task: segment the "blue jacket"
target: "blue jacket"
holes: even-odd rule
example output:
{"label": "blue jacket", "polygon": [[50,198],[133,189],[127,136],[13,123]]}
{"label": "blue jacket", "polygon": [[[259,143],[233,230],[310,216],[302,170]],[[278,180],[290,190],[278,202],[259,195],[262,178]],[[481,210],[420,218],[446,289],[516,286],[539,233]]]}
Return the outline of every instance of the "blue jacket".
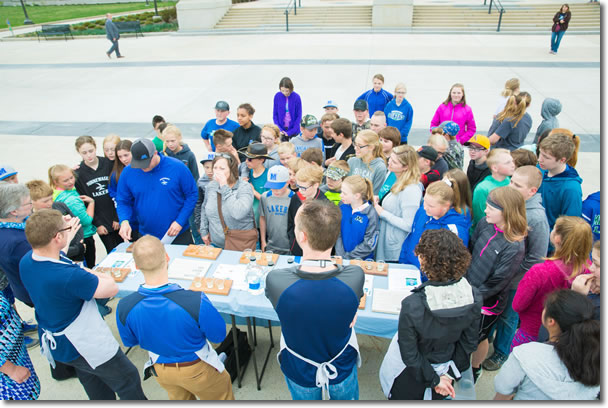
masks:
{"label": "blue jacket", "polygon": [[367,101],[368,105],[369,116],[371,117],[376,111],[384,112],[386,105],[393,99],[393,95],[389,92],[383,89],[378,92],[374,92],[373,88],[360,95],[356,100],[363,100]]}
{"label": "blue jacket", "polygon": [[548,171],[542,171],[543,175],[542,183],[539,189],[542,199],[542,204],[546,211],[550,230],[552,230],[558,217],[562,215],[576,216],[580,216],[582,212],[582,190],[581,188],[582,180],[576,170],[568,165],[566,165],[566,169],[561,173],[553,177],[548,177]]}
{"label": "blue jacket", "polygon": [[139,224],[139,231],[141,235],[149,234],[161,239],[165,234],[174,220],[184,228],[188,228],[188,219],[193,212],[198,198],[198,193],[196,183],[190,171],[182,162],[177,159],[160,155],[160,163],[148,173],[144,172],[140,169],[134,169],[129,165],[123,171],[119,180],[117,196],[117,211],[120,221],[129,220],[137,220]]}
{"label": "blue jacket", "polygon": [[340,203],[339,207],[342,213],[341,224],[341,231],[335,246],[337,255],[341,256],[347,259],[353,259],[357,258],[366,259],[373,256],[373,252],[377,244],[379,227],[379,217],[371,202],[364,210],[353,213],[351,205]]}
{"label": "blue jacket", "polygon": [[598,191],[588,196],[582,204],[582,216],[591,226],[595,241],[600,239],[600,191]]}
{"label": "blue jacket", "polygon": [[175,284],[170,283],[157,288],[147,288],[140,286],[138,291],[122,299],[118,304],[116,316],[118,331],[125,346],[131,347],[139,344],[144,349],[159,355],[157,363],[191,362],[198,358],[195,352],[201,349],[205,344],[207,339],[215,343],[220,343],[226,337],[226,325],[222,317],[204,293],[185,290]]}
{"label": "blue jacket", "polygon": [[418,259],[414,252],[415,247],[418,243],[423,232],[428,229],[447,229],[457,234],[462,240],[464,245],[467,246],[469,239],[469,229],[471,225],[471,218],[469,213],[465,216],[459,213],[453,207],[443,216],[439,220],[427,215],[422,204],[416,214],[412,226],[412,230],[403,243],[398,263],[415,265],[418,269],[420,267]]}
{"label": "blue jacket", "polygon": [[392,126],[398,129],[401,135],[401,142],[402,144],[407,142],[407,138],[411,128],[413,120],[413,109],[410,103],[404,98],[400,106],[397,106],[395,98],[386,105],[384,110],[387,120],[387,126]]}

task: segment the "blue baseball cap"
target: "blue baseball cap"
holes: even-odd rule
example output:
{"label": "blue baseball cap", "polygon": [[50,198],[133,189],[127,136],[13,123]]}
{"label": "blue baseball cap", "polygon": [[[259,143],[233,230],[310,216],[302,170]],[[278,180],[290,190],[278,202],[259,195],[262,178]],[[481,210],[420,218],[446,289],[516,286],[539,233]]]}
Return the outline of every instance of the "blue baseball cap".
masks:
{"label": "blue baseball cap", "polygon": [[267,181],[264,186],[264,188],[273,189],[281,189],[286,185],[289,180],[289,172],[287,168],[281,165],[275,165],[269,169],[267,177]]}
{"label": "blue baseball cap", "polygon": [[8,165],[0,165],[0,180],[4,180],[17,174],[19,173],[12,167]]}
{"label": "blue baseball cap", "polygon": [[331,100],[327,101],[327,102],[323,108],[330,108],[328,107],[338,108],[338,106]]}

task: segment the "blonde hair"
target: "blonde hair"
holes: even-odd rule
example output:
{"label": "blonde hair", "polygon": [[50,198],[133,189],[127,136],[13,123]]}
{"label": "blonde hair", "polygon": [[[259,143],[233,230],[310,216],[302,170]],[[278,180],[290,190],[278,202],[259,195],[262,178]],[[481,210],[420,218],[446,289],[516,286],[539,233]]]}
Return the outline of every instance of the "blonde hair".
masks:
{"label": "blonde hair", "polygon": [[133,257],[137,268],[141,270],[144,275],[157,271],[163,266],[166,261],[166,254],[164,246],[158,238],[150,235],[145,235],[137,240],[133,246]]}
{"label": "blonde hair", "polygon": [[54,195],[53,194],[53,189],[47,183],[42,180],[31,180],[25,184],[29,190],[31,199],[34,201]]}
{"label": "blonde hair", "polygon": [[56,180],[58,179],[58,175],[66,171],[70,171],[72,175],[75,175],[74,172],[69,166],[61,164],[56,164],[58,165],[51,166],[48,171],[49,183],[49,184],[53,189],[57,189]]}
{"label": "blonde hair", "polygon": [[394,90],[395,93],[399,90],[401,89],[407,93],[407,89],[405,84],[401,82],[399,83],[397,83]]}
{"label": "blonde hair", "polygon": [[434,197],[439,199],[440,203],[453,205],[455,198],[454,190],[452,188],[442,181],[437,181],[432,183],[427,187],[425,195]]}
{"label": "blonde hair", "polygon": [[509,150],[502,148],[496,148],[491,150],[487,157],[487,158],[486,162],[488,167],[491,171],[493,166],[498,164],[498,159],[499,161],[500,156],[506,154],[510,156],[510,154]]}
{"label": "blonde hair", "polygon": [[586,267],[589,255],[593,246],[593,234],[590,226],[583,218],[575,216],[560,216],[556,221],[554,228],[554,232],[561,237],[561,244],[556,250],[552,257],[548,258],[550,260],[560,260],[565,264],[572,267],[572,273],[568,279],[572,279],[576,276],[583,272]]}
{"label": "blonde hair", "polygon": [[373,188],[372,184],[370,180],[358,175],[352,175],[345,178],[342,183],[348,185],[351,189],[353,194],[361,194],[361,199],[364,203],[370,201],[373,197]]}
{"label": "blonde hair", "polygon": [[280,130],[277,125],[271,124],[267,124],[262,127],[262,130],[267,129],[273,133],[274,139],[274,144],[278,146],[281,142],[280,141]]}
{"label": "blonde hair", "polygon": [[166,144],[165,139],[166,139],[165,135],[171,134],[174,135],[179,142],[180,146],[182,143],[182,134],[179,128],[176,126],[172,124],[168,124],[165,128],[161,133],[161,134],[163,141],[163,153],[166,153]]}
{"label": "blonde hair", "polygon": [[454,199],[453,206],[456,211],[463,215],[467,215],[467,212],[472,215],[472,195],[469,181],[466,174],[460,169],[456,168],[448,171],[444,174],[445,178],[450,181],[452,189],[454,190]]}
{"label": "blonde hair", "polygon": [[528,188],[537,188],[537,189],[541,186],[542,182],[542,173],[537,167],[530,165],[525,165],[518,168],[513,172],[521,175],[527,179],[526,184]]}
{"label": "blonde hair", "polygon": [[323,177],[323,171],[320,167],[308,164],[305,165],[305,166],[299,169],[296,173],[296,180],[307,182],[313,184],[321,184]]}
{"label": "blonde hair", "polygon": [[505,84],[504,88],[501,94],[504,97],[508,97],[516,94],[516,92],[520,87],[520,82],[518,78],[512,78],[508,80],[507,80]]}
{"label": "blonde hair", "polygon": [[[382,150],[382,146],[379,140],[379,136],[373,131],[369,129],[366,129],[359,132],[357,136],[357,140],[358,142],[362,140],[371,147],[373,147],[372,152],[372,157],[370,161],[376,158],[381,158],[386,165],[386,158]],[[361,159],[364,163],[366,162],[362,159]]]}
{"label": "blonde hair", "polygon": [[295,153],[295,146],[293,143],[289,142],[282,142],[278,145],[277,152],[279,154],[291,154]]}
{"label": "blonde hair", "polygon": [[522,194],[514,188],[509,186],[497,187],[489,193],[488,198],[500,206],[502,214],[505,224],[503,233],[506,240],[510,242],[516,242],[521,241],[527,236],[528,227],[526,215],[525,202]]}
{"label": "blonde hair", "polygon": [[436,149],[435,146],[441,146],[446,148],[447,149],[449,147],[449,143],[445,137],[444,137],[442,132],[441,134],[433,133],[429,138],[426,144]]}
{"label": "blonde hair", "polygon": [[106,143],[111,142],[115,145],[116,145],[121,141],[120,137],[117,134],[111,133],[105,137],[103,141],[102,146],[105,146]]}
{"label": "blonde hair", "polygon": [[531,97],[529,93],[525,92],[520,92],[519,94],[510,96],[502,112],[497,115],[496,119],[501,122],[505,120],[509,120],[510,122],[514,122],[513,127],[515,128],[523,117],[525,115],[527,107],[531,104]]}
{"label": "blonde hair", "polygon": [[312,164],[300,158],[296,157],[295,158],[289,159],[286,163],[288,169],[294,171],[292,172],[296,173],[301,169],[307,166],[311,165]]}
{"label": "blonde hair", "polygon": [[397,194],[402,191],[408,186],[412,184],[416,184],[420,181],[421,173],[418,164],[418,155],[415,149],[409,145],[400,145],[393,148],[392,151],[396,156],[400,164],[407,167],[395,182],[390,190],[392,194]]}

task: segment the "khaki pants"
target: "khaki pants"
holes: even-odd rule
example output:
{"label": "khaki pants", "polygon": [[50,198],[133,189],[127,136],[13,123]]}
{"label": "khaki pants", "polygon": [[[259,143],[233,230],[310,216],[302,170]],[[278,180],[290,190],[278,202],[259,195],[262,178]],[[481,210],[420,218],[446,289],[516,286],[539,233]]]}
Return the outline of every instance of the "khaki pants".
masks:
{"label": "khaki pants", "polygon": [[220,374],[217,370],[207,363],[202,361],[191,366],[183,367],[172,367],[157,363],[155,367],[158,376],[157,381],[168,393],[170,400],[196,400],[196,396],[201,400],[234,400],[231,379],[229,374],[226,369]]}

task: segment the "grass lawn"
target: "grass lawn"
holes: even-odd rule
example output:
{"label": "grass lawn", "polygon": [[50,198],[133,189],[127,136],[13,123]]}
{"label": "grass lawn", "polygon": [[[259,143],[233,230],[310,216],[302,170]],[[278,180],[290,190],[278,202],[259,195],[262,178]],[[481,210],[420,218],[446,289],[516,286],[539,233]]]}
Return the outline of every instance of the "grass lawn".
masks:
{"label": "grass lawn", "polygon": [[[81,18],[102,15],[109,12],[112,13],[125,12],[139,10],[154,10],[154,2],[151,0],[148,6],[145,2],[79,5],[41,6],[26,6],[27,12],[30,19],[37,24],[64,20],[76,18]],[[10,21],[12,27],[23,26],[24,16],[21,6],[0,6],[0,29],[8,27],[6,20]],[[166,7],[175,5],[178,1],[163,1],[157,0],[157,8]]]}

